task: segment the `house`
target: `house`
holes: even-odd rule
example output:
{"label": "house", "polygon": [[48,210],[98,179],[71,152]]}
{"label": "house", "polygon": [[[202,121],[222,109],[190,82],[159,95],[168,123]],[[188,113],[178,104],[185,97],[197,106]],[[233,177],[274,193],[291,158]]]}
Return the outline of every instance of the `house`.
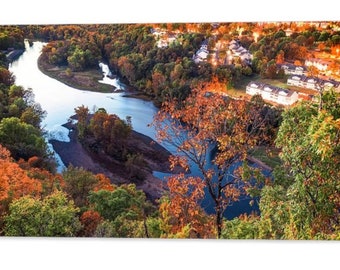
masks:
{"label": "house", "polygon": [[193,55],[193,59],[196,64],[197,64],[202,61],[205,61],[207,58],[209,54],[208,47],[208,40],[204,40],[206,41],[203,41],[199,50]]}
{"label": "house", "polygon": [[316,91],[320,90],[321,84],[322,84],[321,79],[316,78],[303,75],[293,75],[287,78],[287,85],[297,86],[298,87],[311,89]]}
{"label": "house", "polygon": [[157,41],[157,43],[156,43],[158,48],[165,48],[169,46],[169,45],[177,40],[177,36],[176,34],[172,34],[163,30],[162,30],[159,28],[154,28],[150,30],[151,32],[155,37]]}
{"label": "house", "polygon": [[248,51],[244,48],[241,46],[236,49],[232,50],[232,51],[235,56],[239,56],[243,53],[248,53]]}
{"label": "house", "polygon": [[202,48],[200,49],[196,52],[196,54],[197,56],[202,59],[206,59],[209,53],[206,49]]}
{"label": "house", "polygon": [[304,87],[304,81],[306,76],[295,75],[291,75],[293,76],[288,77],[287,81],[287,85],[290,85],[300,87]]}
{"label": "house", "polygon": [[307,73],[307,68],[304,66],[298,66],[293,64],[287,63],[283,63],[285,64],[278,64],[278,68],[279,68],[283,69],[285,74],[288,75],[292,74],[295,75],[302,75]]}
{"label": "house", "polygon": [[285,30],[286,36],[288,37],[292,35],[293,33],[293,31],[292,30],[288,28],[288,29]]}
{"label": "house", "polygon": [[311,89],[317,91],[321,89],[328,90],[332,88],[336,91],[340,91],[340,82],[331,79],[327,80],[315,77],[308,76],[302,75],[291,75],[287,80],[287,85],[290,85],[304,88]]}
{"label": "house", "polygon": [[252,59],[252,55],[248,52],[245,52],[241,53],[239,57],[240,57],[242,61],[247,62],[250,64]]}
{"label": "house", "polygon": [[205,61],[206,60],[209,53],[207,49],[202,48],[200,49],[193,55],[193,59],[196,64],[202,61]]}
{"label": "house", "polygon": [[335,88],[333,89],[337,92],[340,92],[340,82],[333,80],[323,80],[323,86],[325,90],[330,90],[328,89]]}
{"label": "house", "polygon": [[314,58],[310,58],[310,59],[305,60],[305,66],[310,67],[308,66],[313,66],[320,70],[320,71],[324,71],[324,72],[328,70],[328,69],[331,64],[331,62],[326,60]]}
{"label": "house", "polygon": [[157,47],[160,48],[164,48],[168,47],[168,42],[165,40],[161,39],[157,41]]}
{"label": "house", "polygon": [[231,44],[233,45],[229,45],[229,49],[232,50],[234,50],[238,48],[240,46],[236,44]]}
{"label": "house", "polygon": [[239,44],[236,40],[233,40],[229,42],[229,46],[236,45],[238,48]]}
{"label": "house", "polygon": [[238,41],[234,40],[233,40],[229,42],[229,51],[227,52],[230,52],[232,57],[238,57],[245,63],[249,65],[250,65],[252,60],[252,56],[247,49],[241,46]]}
{"label": "house", "polygon": [[295,103],[298,99],[298,94],[297,92],[286,89],[281,88],[271,85],[252,81],[247,85],[246,89],[246,93],[253,96],[257,94],[261,95],[264,100],[270,101],[284,105],[291,105]]}
{"label": "house", "polygon": [[165,31],[160,29],[161,28],[152,28],[150,31],[153,35],[157,37],[162,36],[167,33]]}

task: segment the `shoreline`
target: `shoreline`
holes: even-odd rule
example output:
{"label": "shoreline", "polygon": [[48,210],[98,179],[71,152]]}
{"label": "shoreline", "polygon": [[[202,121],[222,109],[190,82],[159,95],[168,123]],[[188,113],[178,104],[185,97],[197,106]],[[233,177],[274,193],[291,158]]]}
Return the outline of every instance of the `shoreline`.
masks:
{"label": "shoreline", "polygon": [[[165,173],[178,173],[175,171],[170,172],[168,158],[171,154],[168,150],[147,136],[132,129],[132,140],[134,143],[134,147],[138,148],[145,147],[141,152],[147,163],[147,169],[142,168],[141,174],[145,175],[144,181],[132,181],[128,179],[126,169],[124,172],[124,165],[102,154],[95,154],[84,147],[78,139],[76,125],[68,123],[61,125],[69,130],[70,143],[56,140],[49,140],[54,150],[60,157],[66,168],[71,164],[76,167],[81,167],[95,174],[101,173],[107,176],[113,184],[134,183],[136,187],[144,191],[148,199],[154,202],[162,196],[166,188],[166,183],[153,175],[153,171]],[[125,90],[116,89],[113,85],[100,83],[99,80],[103,80],[103,75],[99,68],[80,72],[72,72],[72,77],[66,75],[67,71],[67,67],[60,67],[48,64],[41,53],[38,59],[38,68],[42,73],[67,85],[76,89],[94,92],[114,93],[123,92],[125,98],[135,98],[147,101],[153,101],[152,99],[138,92],[132,87],[127,85]],[[156,160],[158,155],[161,160]]]}
{"label": "shoreline", "polygon": [[130,141],[132,147],[138,147],[145,160],[147,165],[145,167],[139,168],[139,173],[144,175],[144,180],[129,179],[127,170],[124,167],[124,163],[118,161],[102,153],[94,153],[88,150],[78,139],[76,125],[71,123],[61,125],[69,130],[69,134],[70,142],[66,142],[55,140],[48,140],[52,145],[54,150],[60,157],[65,166],[67,167],[71,164],[76,167],[81,167],[95,174],[102,173],[110,179],[111,183],[119,185],[126,183],[134,183],[138,189],[140,189],[144,191],[148,199],[154,202],[161,197],[166,189],[166,183],[153,175],[153,171],[157,171],[165,173],[176,173],[176,171],[170,172],[168,158],[172,154],[167,150],[149,137],[136,131],[132,130]]}
{"label": "shoreline", "polygon": [[[98,82],[103,79],[103,75],[100,70],[95,68],[84,71],[70,72],[72,74],[68,74],[67,67],[60,67],[49,64],[44,58],[45,57],[41,54],[38,59],[38,67],[40,71],[44,74],[65,84],[75,89],[89,91],[93,92],[108,93],[116,93],[125,92],[124,97],[142,99],[140,100],[155,102],[152,98],[148,96],[143,93],[137,91],[131,86],[124,84],[125,90],[121,90],[112,85]],[[110,78],[117,77],[115,76]]]}
{"label": "shoreline", "polygon": [[67,75],[67,67],[60,67],[49,64],[44,58],[45,57],[41,54],[38,59],[38,67],[40,71],[44,74],[65,84],[66,85],[79,90],[94,92],[107,93],[124,93],[123,97],[140,99],[141,100],[153,102],[154,105],[157,106],[155,102],[152,97],[148,96],[141,92],[136,91],[136,89],[130,85],[124,84],[125,90],[118,89],[112,85],[102,83],[98,82],[103,79],[103,75],[100,70],[95,68],[88,70],[80,72],[71,72],[71,75]]}
{"label": "shoreline", "polygon": [[110,93],[115,92],[116,88],[112,85],[100,83],[97,81],[102,80],[103,76],[100,70],[95,68],[80,72],[69,72],[66,67],[56,66],[50,64],[46,62],[42,53],[38,59],[38,67],[40,71],[44,74],[65,84],[75,89],[89,91],[93,92]]}
{"label": "shoreline", "polygon": [[[94,69],[82,72],[73,72],[73,76],[76,77],[76,81],[69,80],[61,74],[66,73],[66,69],[64,66],[63,68],[51,65],[45,61],[43,55],[41,54],[38,59],[38,67],[42,73],[59,81],[71,87],[81,90],[85,90],[95,92],[103,92],[108,93],[117,92],[124,92],[123,97],[130,98],[135,98],[140,99],[146,101],[150,101],[155,104],[154,100],[150,97],[140,92],[136,91],[132,86],[126,85],[126,90],[117,90],[113,85],[104,84],[99,82],[102,78],[102,72],[98,69]],[[251,162],[255,163],[264,169],[270,171],[273,169],[269,165],[253,156],[249,156],[247,159]],[[152,175],[148,177],[150,181],[153,176],[152,182],[155,182],[155,178],[156,179],[160,180]],[[79,86],[76,82],[80,82],[78,81],[84,82],[83,86]],[[164,172],[168,173],[170,171],[164,171],[156,169],[152,171],[157,171]],[[66,166],[66,164],[61,155],[58,153]],[[141,137],[141,135],[147,137],[141,133],[139,136]],[[92,78],[90,81],[88,77]],[[53,143],[56,145],[59,143]],[[94,81],[93,78],[96,78]]]}

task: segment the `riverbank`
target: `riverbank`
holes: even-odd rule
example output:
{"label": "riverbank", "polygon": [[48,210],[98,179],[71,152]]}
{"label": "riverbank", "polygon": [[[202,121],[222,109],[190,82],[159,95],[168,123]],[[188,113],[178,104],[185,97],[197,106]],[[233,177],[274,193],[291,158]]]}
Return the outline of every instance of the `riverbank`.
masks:
{"label": "riverbank", "polygon": [[116,89],[114,86],[106,84],[101,83],[97,82],[103,78],[102,73],[100,69],[92,69],[84,71],[73,72],[65,66],[56,66],[49,64],[47,60],[45,59],[43,54],[41,54],[38,59],[38,67],[40,71],[46,75],[59,81],[69,86],[80,90],[84,90],[105,93],[113,93]]}
{"label": "riverbank", "polygon": [[[105,93],[120,92],[124,92],[123,97],[140,99],[146,101],[154,101],[152,97],[148,96],[143,93],[137,91],[132,87],[128,85],[124,84],[124,90],[118,89],[115,86],[99,82],[103,79],[103,75],[100,68],[96,69],[89,69],[91,70],[73,72],[65,66],[56,66],[49,64],[42,54],[38,57],[38,67],[40,71],[46,75],[63,83],[73,88],[80,90],[85,90],[89,91]],[[109,79],[114,79],[115,77],[114,75]]]}
{"label": "riverbank", "polygon": [[126,167],[125,163],[112,158],[102,152],[95,153],[86,148],[78,139],[78,137],[76,125],[70,122],[62,125],[69,130],[70,142],[65,142],[54,140],[49,140],[58,155],[66,166],[72,165],[76,167],[81,167],[95,174],[101,173],[107,176],[113,184],[134,183],[136,187],[144,191],[149,199],[153,201],[161,197],[165,189],[165,183],[161,180],[153,175],[153,171],[157,171],[165,173],[170,173],[168,160],[171,153],[152,139],[136,131],[132,131],[131,135],[128,142],[128,147],[141,154],[145,163],[140,167],[136,168],[139,176],[142,176],[143,179],[137,179],[131,176],[131,172]]}

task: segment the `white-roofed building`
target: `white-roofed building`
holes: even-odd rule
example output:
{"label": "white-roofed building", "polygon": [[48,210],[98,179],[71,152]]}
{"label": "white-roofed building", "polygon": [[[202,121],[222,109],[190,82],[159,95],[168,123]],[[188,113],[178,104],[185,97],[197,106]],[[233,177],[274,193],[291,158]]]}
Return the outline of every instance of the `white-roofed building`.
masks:
{"label": "white-roofed building", "polygon": [[247,85],[246,89],[246,93],[253,96],[257,94],[261,95],[264,100],[270,101],[284,105],[291,105],[298,101],[298,94],[297,92],[286,89],[281,88],[267,84],[252,81]]}

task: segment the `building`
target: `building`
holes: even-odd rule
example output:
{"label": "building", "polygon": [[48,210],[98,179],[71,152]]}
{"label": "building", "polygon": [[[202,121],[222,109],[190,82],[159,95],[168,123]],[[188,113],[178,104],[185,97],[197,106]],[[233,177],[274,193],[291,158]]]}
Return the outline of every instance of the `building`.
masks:
{"label": "building", "polygon": [[206,60],[209,54],[208,47],[208,40],[204,40],[206,41],[203,41],[199,50],[193,55],[193,59],[196,64],[200,63],[201,62]]}
{"label": "building", "polygon": [[252,60],[252,56],[249,51],[240,45],[236,40],[233,40],[229,42],[229,51],[230,51],[232,56],[234,57],[238,57],[245,63],[249,65],[250,65]]}
{"label": "building", "polygon": [[327,90],[334,88],[335,91],[340,91],[340,82],[333,80],[325,80],[320,78],[302,75],[291,75],[287,80],[287,85],[290,85],[313,90],[318,91],[322,89]]}
{"label": "building", "polygon": [[285,74],[288,75],[303,75],[307,73],[307,68],[304,66],[298,66],[293,64],[287,63],[283,63],[285,64],[279,64],[278,67],[279,68],[283,69]]}
{"label": "building", "polygon": [[154,28],[150,30],[151,32],[155,37],[157,42],[156,43],[158,48],[167,48],[169,45],[177,40],[177,36],[176,34],[172,34],[166,31],[159,28]]}
{"label": "building", "polygon": [[286,89],[281,88],[271,85],[252,81],[247,85],[246,89],[246,93],[253,96],[257,94],[261,95],[264,100],[270,101],[284,105],[291,105],[298,101],[298,96],[297,92]]}
{"label": "building", "polygon": [[331,64],[331,62],[326,60],[314,58],[310,58],[310,59],[305,60],[305,66],[310,67],[308,66],[313,66],[317,68],[317,69],[321,71],[326,72]]}

